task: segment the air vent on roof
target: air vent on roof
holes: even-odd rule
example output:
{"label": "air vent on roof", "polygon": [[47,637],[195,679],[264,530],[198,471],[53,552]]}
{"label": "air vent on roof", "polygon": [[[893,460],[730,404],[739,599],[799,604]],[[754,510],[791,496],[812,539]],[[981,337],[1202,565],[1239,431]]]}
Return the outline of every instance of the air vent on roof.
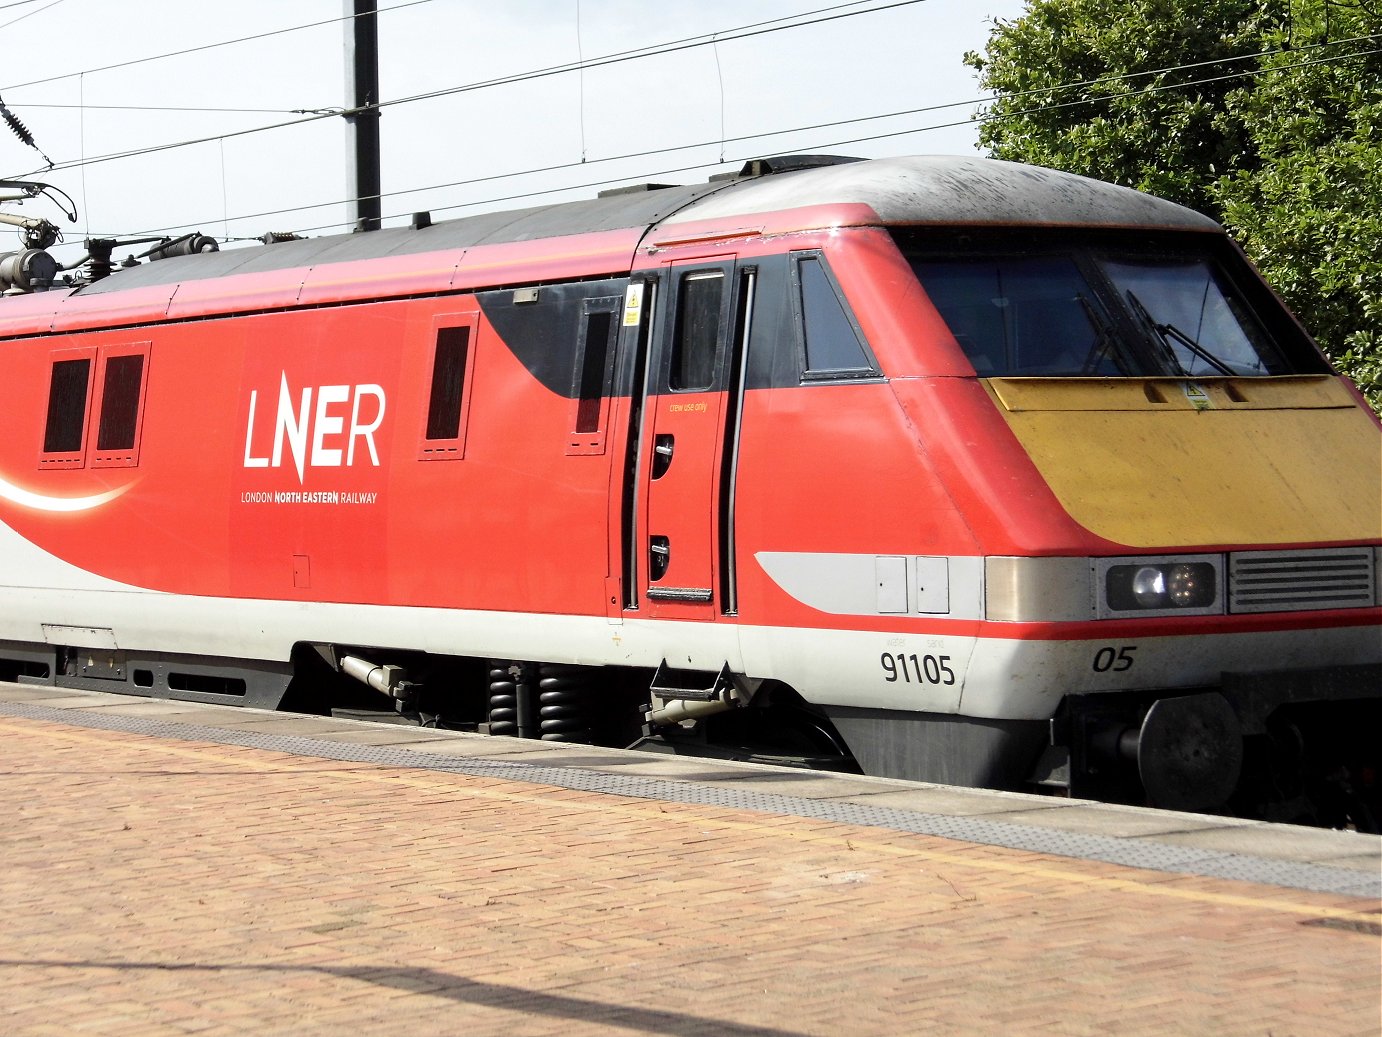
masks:
{"label": "air vent on roof", "polygon": [[856,157],[827,155],[787,155],[774,157],[748,160],[738,172],[714,175],[710,178],[712,182],[722,180],[758,176],[864,161],[864,159]]}
{"label": "air vent on roof", "polygon": [[598,192],[598,197],[603,198],[623,195],[656,191],[668,189],[676,185],[649,183],[638,184],[606,189]]}

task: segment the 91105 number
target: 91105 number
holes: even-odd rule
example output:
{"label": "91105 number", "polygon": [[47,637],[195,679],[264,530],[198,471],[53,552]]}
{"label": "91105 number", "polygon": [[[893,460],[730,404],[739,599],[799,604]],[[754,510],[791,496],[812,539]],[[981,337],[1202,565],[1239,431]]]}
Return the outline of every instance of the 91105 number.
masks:
{"label": "91105 number", "polygon": [[891,683],[898,682],[952,686],[956,683],[956,676],[950,665],[950,656],[920,655],[883,652],[880,659],[885,681]]}

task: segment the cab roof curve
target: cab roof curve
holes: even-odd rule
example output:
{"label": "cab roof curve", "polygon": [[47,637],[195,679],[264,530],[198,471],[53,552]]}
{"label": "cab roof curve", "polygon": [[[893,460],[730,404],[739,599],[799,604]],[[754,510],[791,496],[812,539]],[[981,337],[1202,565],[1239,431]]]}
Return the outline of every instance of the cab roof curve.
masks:
{"label": "cab roof curve", "polygon": [[1046,168],[986,158],[955,156],[923,156],[873,160],[803,169],[740,181],[730,190],[695,200],[665,220],[664,227],[693,221],[749,217],[756,214],[811,206],[861,204],[871,207],[883,223],[890,225],[980,225],[1051,226],[1096,225],[1155,229],[1219,231],[1217,222],[1186,207],[1128,188]]}

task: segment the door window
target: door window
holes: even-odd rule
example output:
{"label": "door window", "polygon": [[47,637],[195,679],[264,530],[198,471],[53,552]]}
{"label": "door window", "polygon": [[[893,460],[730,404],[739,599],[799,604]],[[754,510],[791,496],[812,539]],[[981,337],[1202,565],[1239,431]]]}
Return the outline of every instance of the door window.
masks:
{"label": "door window", "polygon": [[723,294],[725,278],[722,270],[708,270],[684,274],[679,287],[676,332],[673,343],[669,387],[675,391],[694,391],[710,389],[714,383],[719,344]]}

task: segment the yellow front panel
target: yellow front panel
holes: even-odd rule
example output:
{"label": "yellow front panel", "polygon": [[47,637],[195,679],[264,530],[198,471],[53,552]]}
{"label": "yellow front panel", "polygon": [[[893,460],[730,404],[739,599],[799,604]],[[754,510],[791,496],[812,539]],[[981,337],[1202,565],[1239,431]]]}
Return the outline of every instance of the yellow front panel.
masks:
{"label": "yellow front panel", "polygon": [[1098,536],[1132,548],[1354,541],[1382,539],[1382,431],[1337,378],[1314,376],[1276,379],[1220,379],[1189,382],[1170,379],[992,379],[987,385],[1007,421],[1058,499],[1075,520]]}

